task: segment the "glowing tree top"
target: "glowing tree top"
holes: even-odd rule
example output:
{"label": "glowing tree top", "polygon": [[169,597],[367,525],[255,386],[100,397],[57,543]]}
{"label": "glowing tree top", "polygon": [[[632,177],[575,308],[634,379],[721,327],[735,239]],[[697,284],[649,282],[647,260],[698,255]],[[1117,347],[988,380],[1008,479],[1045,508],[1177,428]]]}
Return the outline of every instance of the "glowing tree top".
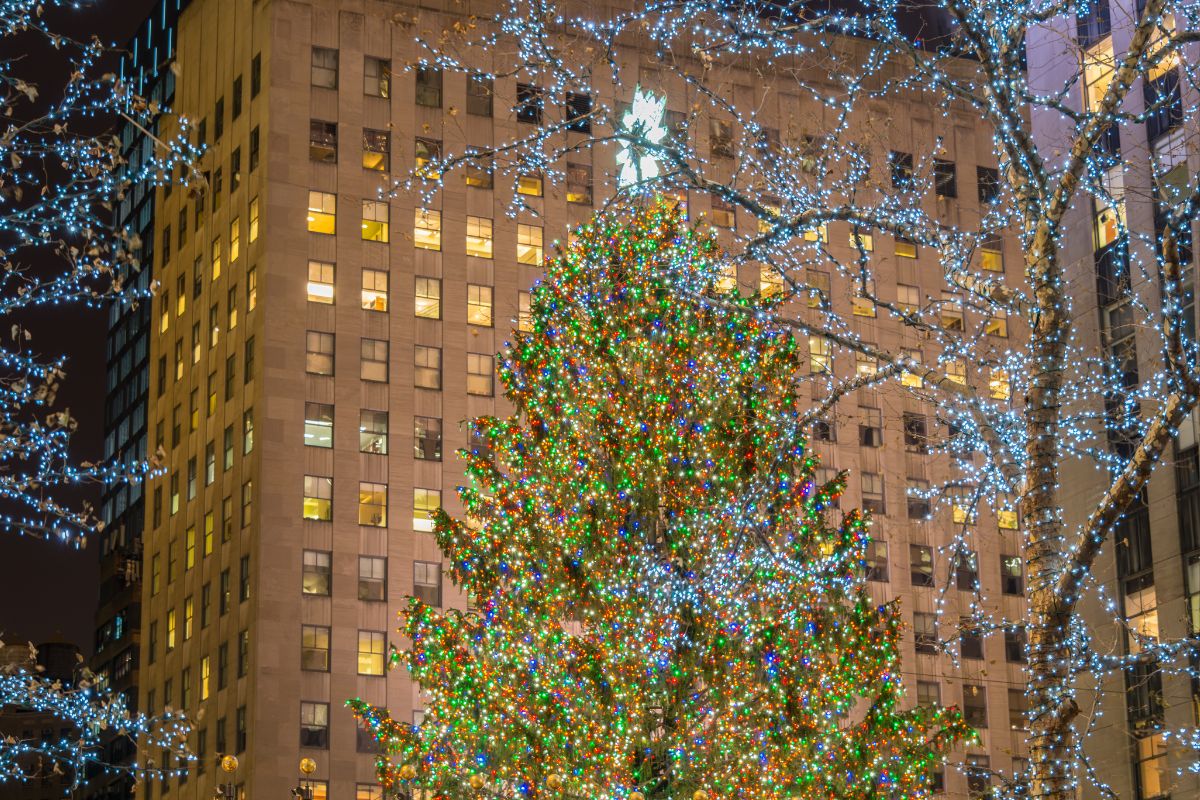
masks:
{"label": "glowing tree top", "polygon": [[472,423],[487,445],[467,455],[472,486],[460,490],[466,521],[439,514],[435,531],[455,581],[465,589],[476,611],[437,610],[413,600],[403,629],[413,644],[403,659],[430,701],[423,725],[415,729],[358,700],[352,705],[383,744],[382,778],[386,786],[450,796],[633,798],[875,797],[884,792],[919,798],[946,749],[969,734],[957,712],[929,707],[900,710],[899,610],[873,604],[862,587],[868,522],[856,510],[827,521],[843,481],[815,483],[816,458],[807,452],[793,379],[801,363],[794,337],[770,321],[766,301],[719,290],[726,262],[710,235],[685,228],[675,204],[660,201],[601,213],[547,269],[547,279],[533,292],[533,332],[521,335],[501,355],[501,374],[516,415]]}

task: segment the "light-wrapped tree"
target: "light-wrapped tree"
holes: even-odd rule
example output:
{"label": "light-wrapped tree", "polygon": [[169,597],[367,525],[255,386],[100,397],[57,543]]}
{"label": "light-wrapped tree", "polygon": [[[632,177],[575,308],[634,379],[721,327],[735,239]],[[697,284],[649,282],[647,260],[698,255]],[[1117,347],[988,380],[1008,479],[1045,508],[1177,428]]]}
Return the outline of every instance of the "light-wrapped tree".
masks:
{"label": "light-wrapped tree", "polygon": [[532,299],[532,326],[500,355],[500,374],[516,414],[472,422],[484,446],[467,455],[471,486],[460,490],[466,521],[439,512],[435,532],[454,579],[472,601],[472,611],[438,610],[414,600],[404,619],[411,646],[401,657],[430,701],[424,722],[416,728],[358,700],[351,706],[382,744],[381,777],[387,788],[448,796],[632,798],[774,797],[815,798],[920,797],[946,749],[970,734],[957,711],[928,707],[901,710],[897,608],[873,603],[863,587],[868,521],[856,510],[829,521],[844,479],[820,486],[802,432],[806,420],[794,389],[801,358],[792,333],[772,322],[768,300],[723,289],[729,263],[710,234],[686,228],[675,204],[659,199],[604,211],[553,261]]}

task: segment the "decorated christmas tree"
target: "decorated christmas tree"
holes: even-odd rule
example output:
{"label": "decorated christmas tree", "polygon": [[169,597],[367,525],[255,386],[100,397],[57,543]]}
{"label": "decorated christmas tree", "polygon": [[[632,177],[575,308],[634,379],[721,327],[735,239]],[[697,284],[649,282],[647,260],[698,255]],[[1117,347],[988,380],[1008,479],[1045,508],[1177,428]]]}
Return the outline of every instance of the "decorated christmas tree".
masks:
{"label": "decorated christmas tree", "polygon": [[818,461],[806,448],[795,382],[803,366],[792,334],[774,322],[770,301],[720,288],[729,265],[710,233],[686,227],[675,204],[660,199],[601,212],[548,267],[532,297],[532,326],[501,353],[499,370],[515,415],[472,422],[483,445],[467,455],[470,485],[459,490],[467,520],[438,513],[435,532],[453,579],[471,599],[471,611],[442,610],[414,601],[403,617],[409,648],[399,655],[430,702],[419,727],[357,700],[350,705],[381,743],[380,778],[388,792],[451,797],[692,798],[822,798],[921,797],[948,747],[971,735],[956,710],[924,707],[901,711],[898,610],[873,603],[863,587],[869,521],[855,510],[834,519],[843,477],[821,486],[815,478]]}

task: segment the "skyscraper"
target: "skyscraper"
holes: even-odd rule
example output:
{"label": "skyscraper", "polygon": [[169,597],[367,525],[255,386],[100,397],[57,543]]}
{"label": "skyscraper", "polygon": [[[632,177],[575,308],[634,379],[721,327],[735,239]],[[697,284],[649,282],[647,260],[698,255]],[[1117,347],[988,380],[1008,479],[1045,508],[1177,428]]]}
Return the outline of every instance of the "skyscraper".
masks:
{"label": "skyscraper", "polygon": [[[1098,441],[1123,460],[1131,457],[1137,439],[1126,435],[1129,411],[1139,416],[1138,392],[1162,370],[1161,347],[1152,325],[1142,324],[1161,296],[1161,276],[1155,277],[1156,251],[1164,225],[1155,207],[1160,197],[1172,204],[1192,179],[1196,142],[1185,130],[1184,108],[1195,108],[1178,60],[1165,59],[1137,78],[1122,109],[1134,113],[1147,110],[1143,119],[1123,119],[1106,131],[1100,150],[1112,158],[1101,179],[1114,202],[1085,198],[1068,213],[1062,251],[1083,355],[1106,362],[1104,379],[1109,390],[1103,408],[1083,409],[1103,419]],[[1193,412],[1137,500],[1114,530],[1092,574],[1102,591],[1080,609],[1089,626],[1092,652],[1115,658],[1139,655],[1139,637],[1181,639],[1200,633],[1200,477],[1198,419]],[[1091,761],[1096,777],[1120,797],[1141,800],[1170,796],[1195,796],[1200,787],[1195,773],[1180,769],[1194,762],[1194,753],[1165,737],[1166,731],[1196,725],[1200,711],[1200,686],[1185,674],[1162,669],[1156,659],[1144,657],[1080,693],[1090,729],[1088,752],[1105,756]],[[1049,26],[1032,30],[1028,47],[1030,76],[1038,90],[1077,75],[1067,102],[1072,108],[1095,112],[1129,43],[1143,3],[1094,0]],[[1109,484],[1110,476],[1076,460],[1063,471],[1068,526],[1079,525]],[[1195,338],[1194,270],[1190,237],[1178,243],[1186,298],[1180,317],[1188,336]],[[1061,122],[1045,115],[1033,117],[1040,146],[1053,146],[1065,137]],[[1168,14],[1159,24],[1173,26]]]}
{"label": "skyscraper", "polygon": [[[203,774],[143,788],[147,796],[211,797],[217,754],[234,753],[241,761],[233,780],[252,798],[296,784],[300,757],[315,758],[317,796],[377,798],[371,743],[356,732],[343,700],[356,695],[419,722],[423,703],[403,671],[385,671],[398,611],[411,594],[436,605],[466,604],[444,577],[429,515],[442,504],[455,513],[462,469],[453,452],[469,445],[461,420],[506,409],[497,392],[493,360],[511,328],[527,325],[529,293],[544,256],[612,190],[612,152],[582,150],[567,161],[561,185],[534,174],[507,177],[478,165],[455,171],[435,192],[379,197],[388,177],[423,168],[444,152],[502,143],[593,102],[586,94],[547,103],[535,76],[492,78],[422,67],[417,35],[451,29],[468,11],[370,0],[194,0],[179,16],[175,108],[196,122],[207,192],[160,194],[154,207],[155,274],[162,283],[151,314],[148,447],[165,451],[171,472],[149,484],[143,571],[141,700],[149,712],[172,706],[202,713],[192,742]],[[1015,515],[973,515],[963,508],[936,512],[908,493],[942,479],[948,467],[926,452],[937,433],[933,408],[891,390],[863,391],[852,406],[813,432],[828,469],[851,469],[847,504],[868,506],[876,519],[868,576],[879,600],[900,599],[912,629],[904,648],[909,701],[961,704],[983,741],[960,756],[977,767],[970,780],[950,770],[943,784],[952,797],[983,792],[992,767],[1007,769],[1023,753],[1023,640],[1018,629],[984,641],[963,618],[980,590],[1010,619],[1021,618],[1023,583]],[[975,218],[994,177],[989,133],[956,116],[948,156],[942,200],[953,213]],[[642,70],[641,85],[666,93],[670,122],[713,159],[732,158],[732,120],[688,117],[690,105],[683,81],[655,65]],[[910,242],[880,238],[869,244],[902,303],[920,295],[922,269],[936,269],[936,259]],[[873,342],[892,336],[920,349],[917,335],[853,302],[841,277],[818,271],[807,276]],[[880,148],[898,152],[915,139],[930,147],[944,120],[934,110],[905,105]],[[815,110],[798,96],[776,92],[768,101],[776,138],[818,135]],[[680,197],[726,237],[755,224],[716,198]],[[872,365],[836,360],[815,336],[809,344],[811,370],[856,374]],[[948,528],[967,524],[989,530],[978,552],[950,552]],[[982,253],[989,270],[1020,269],[1014,242],[1003,241]],[[775,277],[747,263],[735,277],[746,290],[772,289]],[[848,228],[831,226],[819,235],[850,257]],[[734,68],[730,91],[751,93],[761,79]],[[993,331],[998,340],[1022,335],[1016,320]],[[527,210],[505,214],[514,189]],[[491,55],[479,52],[480,72],[492,69]],[[563,135],[587,137],[587,122]],[[941,650],[949,638],[959,666]]]}

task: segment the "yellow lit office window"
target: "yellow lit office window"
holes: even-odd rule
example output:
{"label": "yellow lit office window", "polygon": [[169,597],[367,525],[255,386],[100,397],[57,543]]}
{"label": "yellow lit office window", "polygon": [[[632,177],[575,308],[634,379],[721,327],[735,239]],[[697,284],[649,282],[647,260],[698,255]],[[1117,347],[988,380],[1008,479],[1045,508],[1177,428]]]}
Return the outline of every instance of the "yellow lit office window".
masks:
{"label": "yellow lit office window", "polygon": [[531,307],[531,293],[528,291],[518,291],[518,330],[524,332],[529,332],[533,330],[533,321]]}
{"label": "yellow lit office window", "polygon": [[466,255],[488,259],[493,258],[493,221],[490,219],[472,216],[467,216],[466,227]]}
{"label": "yellow lit office window", "polygon": [[335,300],[335,265],[327,262],[308,261],[307,301],[322,304],[333,304]]}
{"label": "yellow lit office window", "polygon": [[186,528],[185,535],[185,568],[189,570],[194,567],[196,559],[196,531],[194,526]]}
{"label": "yellow lit office window", "polygon": [[828,374],[832,372],[832,345],[829,340],[821,336],[809,336],[810,374]]}
{"label": "yellow lit office window", "polygon": [[534,266],[541,266],[543,259],[543,229],[537,226],[522,224],[518,224],[517,259],[519,263]]}
{"label": "yellow lit office window", "polygon": [[765,297],[770,297],[783,294],[784,290],[784,279],[782,274],[778,269],[770,265],[764,264],[760,265],[759,286],[760,293]]}
{"label": "yellow lit office window", "polygon": [[818,227],[804,231],[803,235],[804,241],[815,242],[828,242],[828,236],[827,225],[823,223]]}
{"label": "yellow lit office window", "polygon": [[327,521],[332,520],[332,479],[327,477],[306,475],[304,481],[303,518],[312,520]]}
{"label": "yellow lit office window", "polygon": [[857,233],[852,230],[850,237],[850,246],[857,251],[860,250],[872,252],[874,248],[873,243],[873,234],[858,231]]}
{"label": "yellow lit office window", "polygon": [[257,240],[259,231],[259,220],[260,216],[259,205],[259,198],[256,196],[249,201],[249,228],[248,232],[249,240],[252,243]]}
{"label": "yellow lit office window", "polygon": [[187,300],[186,291],[180,291],[177,293],[176,304],[176,317],[181,316],[186,312],[187,304]]}
{"label": "yellow lit office window", "polygon": [[189,596],[185,599],[184,608],[183,641],[190,640],[193,631],[194,611],[194,602],[193,597]]}
{"label": "yellow lit office window", "polygon": [[467,320],[469,324],[487,327],[491,327],[493,323],[493,291],[492,287],[473,284],[467,284]]}
{"label": "yellow lit office window", "polygon": [[212,281],[216,281],[220,277],[222,269],[222,248],[221,237],[218,236],[212,240],[210,277]]}
{"label": "yellow lit office window", "polygon": [[1011,393],[1011,384],[1007,371],[1001,369],[993,368],[990,371],[989,382],[989,394],[992,399],[1006,401],[1010,399]]}
{"label": "yellow lit office window", "polygon": [[384,676],[386,655],[386,635],[382,632],[360,630],[358,634],[358,674],[362,675],[377,676]]}
{"label": "yellow lit office window", "polygon": [[365,269],[362,272],[361,305],[364,310],[380,312],[388,312],[388,272],[379,270]]}
{"label": "yellow lit office window", "polygon": [[1003,309],[996,309],[993,314],[988,319],[985,326],[985,333],[988,335],[1003,338],[1008,337],[1007,318],[1007,312]]}
{"label": "yellow lit office window", "polygon": [[721,276],[718,280],[716,285],[718,290],[726,293],[731,292],[737,288],[737,267],[734,262],[730,261],[723,264],[721,268]]}
{"label": "yellow lit office window", "polygon": [[238,260],[240,253],[240,217],[235,217],[230,224],[230,244],[229,261],[232,263]]}
{"label": "yellow lit office window", "polygon": [[384,484],[360,482],[358,508],[358,524],[364,526],[387,527],[387,486]]}
{"label": "yellow lit office window", "polygon": [[213,512],[210,511],[205,514],[204,521],[204,545],[203,552],[206,557],[212,554],[214,543],[215,519]]}
{"label": "yellow lit office window", "polygon": [[372,200],[362,200],[362,239],[366,241],[372,241],[385,243],[389,241],[389,206],[386,201]]}
{"label": "yellow lit office window", "polygon": [[201,661],[200,680],[200,700],[208,700],[210,693],[211,663],[210,656],[204,656]]}
{"label": "yellow lit office window", "polygon": [[441,319],[441,298],[440,294],[441,286],[440,280],[435,278],[417,277],[415,281],[415,313],[417,317],[429,319]]}
{"label": "yellow lit office window", "polygon": [[336,234],[336,195],[332,193],[309,191],[307,218],[308,231],[316,233],[331,235]]}
{"label": "yellow lit office window", "polygon": [[166,646],[167,650],[173,650],[176,644],[176,610],[170,609],[167,615],[167,635]]}
{"label": "yellow lit office window", "polygon": [[894,252],[897,257],[913,259],[917,258],[917,245],[913,242],[896,236]]}
{"label": "yellow lit office window", "polygon": [[980,250],[980,262],[983,270],[995,272],[1003,272],[1003,257],[1001,240],[997,239],[992,239],[982,243]]}
{"label": "yellow lit office window", "polygon": [[170,311],[170,291],[168,289],[163,291],[160,302],[160,323],[159,327],[160,333],[164,333],[169,329]]}
{"label": "yellow lit office window", "polygon": [[414,488],[413,530],[431,532],[434,524],[434,515],[441,505],[441,491],[436,489]]}
{"label": "yellow lit office window", "polygon": [[418,208],[414,210],[414,245],[418,248],[430,250],[441,250],[441,215],[439,211]]}
{"label": "yellow lit office window", "polygon": [[1018,527],[1018,513],[1014,510],[1002,509],[997,512],[998,528],[1008,530],[1016,530]]}
{"label": "yellow lit office window", "polygon": [[873,281],[868,281],[865,291],[852,297],[852,315],[873,318],[876,316],[876,308],[873,300],[870,298],[874,296],[875,289]]}
{"label": "yellow lit office window", "polygon": [[517,190],[520,195],[539,197],[543,196],[543,181],[540,174],[534,175],[519,175],[517,181]]}
{"label": "yellow lit office window", "polygon": [[856,374],[860,377],[870,377],[876,375],[878,370],[878,362],[876,357],[865,353],[856,353]]}
{"label": "yellow lit office window", "polygon": [[[901,372],[901,382],[903,386],[914,388],[923,388],[923,379],[921,374],[907,371]],[[915,365],[920,365],[922,362],[920,350],[904,350],[903,352],[906,358],[910,360]]]}
{"label": "yellow lit office window", "polygon": [[975,524],[976,518],[976,509],[965,500],[961,500],[952,503],[952,520],[955,524],[964,525],[962,524],[971,525]]}
{"label": "yellow lit office window", "polygon": [[967,381],[967,369],[965,361],[961,359],[949,359],[945,365],[947,377],[953,382],[962,385],[966,385]]}

